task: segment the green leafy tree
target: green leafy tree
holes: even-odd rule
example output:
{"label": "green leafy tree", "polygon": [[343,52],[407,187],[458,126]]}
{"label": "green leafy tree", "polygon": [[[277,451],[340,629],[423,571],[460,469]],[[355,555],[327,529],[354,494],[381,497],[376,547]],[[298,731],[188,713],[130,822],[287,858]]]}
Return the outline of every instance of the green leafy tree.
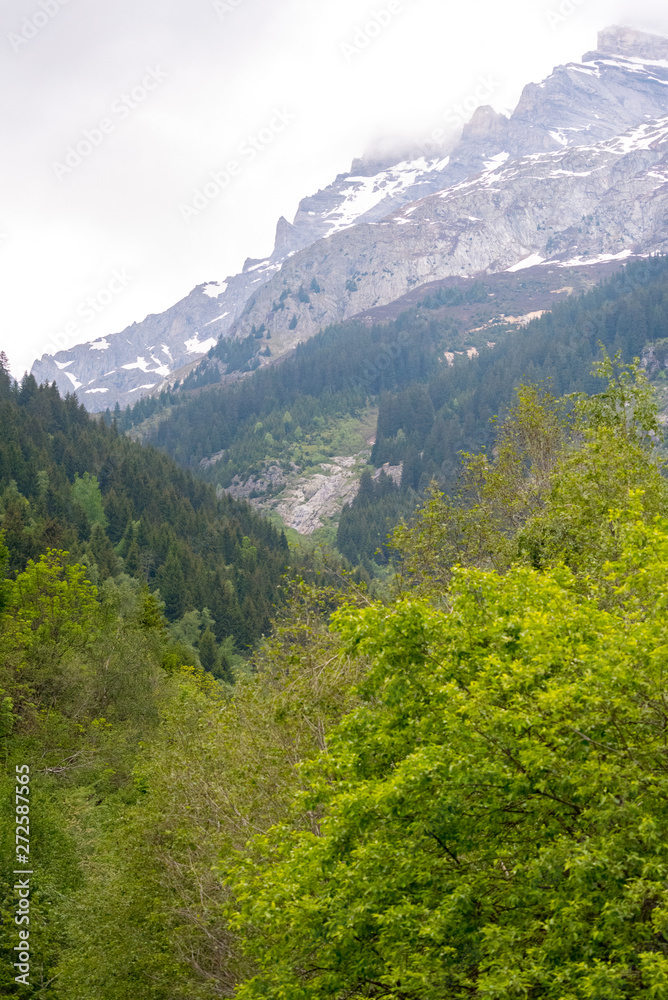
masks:
{"label": "green leafy tree", "polygon": [[[455,570],[448,614],[410,596],[391,606],[338,612],[335,623],[351,649],[372,658],[372,667],[360,690],[364,703],[329,736],[328,751],[309,771],[310,781],[293,821],[256,840],[250,857],[227,874],[241,907],[235,923],[260,971],[238,991],[239,997],[347,997],[436,998],[465,995],[562,997],[661,997],[667,981],[668,847],[662,833],[668,818],[668,773],[665,767],[663,651],[668,637],[664,572],[668,557],[668,520],[646,526],[636,510],[615,520],[622,541],[622,560],[608,569],[618,603],[614,614],[579,596],[573,576],[565,567],[542,573],[520,566],[503,576],[475,569]],[[307,817],[318,817],[317,828],[308,829]]]}
{"label": "green leafy tree", "polygon": [[0,613],[1,615],[9,599],[11,585],[7,577],[10,557],[9,550],[5,544],[4,539],[4,534],[0,530]]}
{"label": "green leafy tree", "polygon": [[564,561],[583,578],[589,571],[598,575],[604,562],[619,555],[618,539],[610,523],[609,510],[625,506],[631,489],[643,490],[645,519],[665,511],[668,504],[668,490],[660,456],[656,397],[637,360],[626,366],[604,353],[593,372],[607,384],[601,393],[556,399],[542,386],[520,386],[508,415],[499,428],[492,454],[465,455],[458,493],[450,499],[433,484],[429,498],[412,525],[399,527],[394,542],[402,554],[405,586],[433,594],[449,582],[452,566],[458,563],[505,571],[519,558],[538,568]]}
{"label": "green leafy tree", "polygon": [[99,525],[103,528],[107,527],[108,522],[105,514],[102,495],[97,477],[85,471],[83,478],[76,475],[72,488],[72,498],[79,503],[84,510],[91,525]]}
{"label": "green leafy tree", "polygon": [[69,553],[51,550],[36,562],[30,561],[25,571],[18,576],[12,588],[3,626],[7,639],[28,654],[41,655],[42,651],[55,648],[59,651],[85,647],[96,634],[100,623],[100,611],[96,589],[89,582],[82,567],[68,564]]}

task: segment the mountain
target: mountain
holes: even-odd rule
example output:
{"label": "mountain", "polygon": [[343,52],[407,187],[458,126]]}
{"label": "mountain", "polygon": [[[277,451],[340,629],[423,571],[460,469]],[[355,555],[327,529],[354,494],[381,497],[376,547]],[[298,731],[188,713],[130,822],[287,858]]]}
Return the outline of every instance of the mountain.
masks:
{"label": "mountain", "polygon": [[[350,173],[339,175],[329,187],[302,201],[292,223],[279,219],[273,254],[264,260],[247,260],[240,275],[199,285],[182,302],[117,334],[36,361],[32,371],[39,381],[55,381],[62,391],[76,390],[90,411],[131,402],[184,376],[221,337],[242,338],[263,324],[272,336],[271,354],[276,358],[326,325],[395,300],[419,285],[451,275],[466,276],[505,270],[526,260],[557,263],[661,250],[664,244],[661,232],[665,195],[663,131],[668,110],[668,39],[615,26],[600,32],[596,51],[587,53],[580,62],[558,67],[544,82],[527,85],[513,114],[508,118],[485,106],[478,109],[453,149],[426,149],[377,162],[373,157],[355,161]],[[637,211],[628,218],[628,203],[639,198],[652,202],[649,217]],[[655,122],[647,132],[640,127]]]}
{"label": "mountain", "polygon": [[[611,356],[620,350],[626,362],[643,353],[653,370],[663,365],[665,332],[668,327],[668,257],[654,257],[622,263],[574,266],[564,270],[539,266],[493,275],[473,282],[455,279],[431,286],[420,302],[403,299],[403,311],[380,310],[382,322],[351,321],[331,326],[300,345],[281,365],[260,368],[244,379],[142,400],[120,418],[118,428],[158,447],[230,496],[248,499],[254,507],[304,536],[319,532],[318,540],[334,542],[352,562],[364,561],[368,568],[395,522],[414,507],[420,494],[435,477],[448,493],[457,483],[462,451],[474,453],[490,445],[494,433],[490,418],[507,410],[516,385],[545,381],[555,392],[595,391],[596,381],[589,375],[602,343]],[[364,492],[364,472],[373,476]],[[401,488],[391,489],[383,472]]]}
{"label": "mountain", "polygon": [[[541,84],[527,86],[515,112],[508,120],[487,107],[477,110],[442,173],[447,183],[444,189],[390,214],[382,220],[364,221],[294,255],[251,300],[230,333],[241,338],[263,322],[272,336],[272,354],[281,353],[328,324],[345,320],[367,309],[393,301],[416,286],[448,276],[470,277],[543,263],[560,266],[662,251],[666,247],[668,88],[668,40],[656,39],[649,48],[644,34],[611,29],[601,34],[598,52],[587,54],[582,62],[559,68]],[[305,302],[295,292],[316,280],[322,290]],[[282,311],[274,306],[287,288],[289,294]]]}
{"label": "mountain", "polygon": [[450,276],[467,277],[545,262],[562,266],[660,251],[665,247],[666,179],[665,141],[668,122],[668,39],[614,26],[599,33],[597,48],[578,62],[556,68],[544,82],[528,84],[510,118],[487,107],[478,108],[454,148],[404,153],[393,161],[356,160],[350,173],[338,176],[332,185],[301,202],[293,222],[279,219],[272,256],[263,260],[247,260],[240,275],[201,285],[172,308],[105,339],[38,360],[32,368],[37,380],[54,380],[62,390],[76,390],[90,411],[127,403],[182,378],[220,338],[245,338],[261,327],[273,339],[268,357],[277,358],[327,325],[392,302],[421,285]]}
{"label": "mountain", "polygon": [[55,381],[62,393],[76,391],[91,412],[103,410],[117,402],[123,406],[131,404],[151,390],[174,381],[173,373],[182,374],[224,336],[228,336],[232,324],[240,316],[250,297],[273,277],[295,253],[364,219],[377,220],[394,210],[442,188],[446,182],[443,170],[448,158],[439,156],[396,163],[367,177],[368,167],[358,160],[355,173],[339,175],[328,188],[302,201],[292,224],[282,217],[277,224],[275,246],[271,256],[265,260],[247,259],[241,273],[221,281],[213,281],[199,285],[185,298],[162,314],[151,315],[120,333],[52,355],[45,355],[33,364],[32,373],[39,382]]}

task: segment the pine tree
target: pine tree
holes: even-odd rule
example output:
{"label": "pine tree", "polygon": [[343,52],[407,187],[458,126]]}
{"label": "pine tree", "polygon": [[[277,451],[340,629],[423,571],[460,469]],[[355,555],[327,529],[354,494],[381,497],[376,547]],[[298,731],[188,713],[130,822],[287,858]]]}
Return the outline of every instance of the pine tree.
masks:
{"label": "pine tree", "polygon": [[214,634],[209,627],[201,636],[198,645],[198,651],[201,664],[207,671],[212,671],[217,661],[217,647]]}

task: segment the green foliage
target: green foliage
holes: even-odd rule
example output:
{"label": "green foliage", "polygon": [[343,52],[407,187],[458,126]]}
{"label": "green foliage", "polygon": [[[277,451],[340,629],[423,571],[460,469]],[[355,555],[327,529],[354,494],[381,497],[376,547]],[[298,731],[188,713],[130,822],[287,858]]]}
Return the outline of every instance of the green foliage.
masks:
{"label": "green foliage", "polygon": [[69,553],[51,550],[36,562],[30,561],[25,572],[18,576],[12,588],[9,602],[5,612],[4,633],[9,642],[17,645],[29,659],[46,648],[56,647],[59,651],[84,648],[95,634],[99,623],[99,608],[96,589],[87,581],[83,567],[68,565]]}
{"label": "green foliage", "polygon": [[[107,580],[100,592],[87,581],[84,568],[70,563],[66,552],[50,551],[25,569],[10,586],[8,606],[0,617],[0,689],[3,699],[0,739],[4,763],[0,792],[0,837],[7,858],[14,855],[14,805],[15,765],[30,765],[30,860],[34,872],[31,882],[30,940],[33,951],[30,974],[35,996],[69,999],[78,995],[63,978],[63,959],[95,931],[90,915],[76,912],[76,901],[88,884],[90,857],[98,838],[100,816],[117,826],[121,819],[117,803],[128,791],[138,738],[149,735],[157,722],[157,704],[165,689],[165,679],[159,665],[166,628],[150,594],[128,577]],[[9,874],[0,878],[0,917],[4,926],[0,988],[4,997],[21,993],[11,975],[16,939],[14,878]],[[113,879],[113,871],[107,866],[106,879]]]}
{"label": "green foliage", "polygon": [[[30,377],[19,387],[9,383],[0,395],[0,418],[4,432],[0,441],[0,525],[10,552],[8,569],[14,577],[49,549],[67,550],[98,586],[125,573],[160,594],[170,620],[180,619],[187,611],[211,609],[217,643],[232,635],[238,650],[251,648],[268,629],[271,609],[278,597],[279,582],[288,560],[287,546],[280,534],[246,505],[227,497],[217,498],[213,488],[195,480],[164,455],[119,436],[117,430],[89,416],[73,396],[61,401],[55,386],[38,386]],[[260,556],[253,569],[236,561],[244,537],[250,537]],[[253,615],[242,614],[245,601],[253,602]]]}
{"label": "green foliage", "polygon": [[[458,493],[447,498],[436,485],[427,504],[395,537],[401,571],[395,595],[381,603],[350,583],[326,588],[327,564],[314,558],[307,571],[318,585],[290,584],[270,633],[267,618],[287,543],[242,506],[221,500],[154,451],[140,449],[29,378],[13,387],[0,358],[0,407],[6,431],[0,444],[0,745],[0,844],[8,857],[14,849],[14,767],[31,765],[33,994],[45,1000],[212,1000],[216,997],[328,1000],[332,997],[438,1000],[451,997],[540,998],[547,1000],[658,1000],[668,984],[668,884],[665,653],[668,643],[668,505],[654,395],[638,363],[604,355],[587,390],[606,380],[597,393],[556,399],[544,385],[521,385],[488,450],[467,455]],[[377,508],[390,520],[426,473],[419,431],[431,437],[440,407],[424,373],[404,385],[415,423],[394,433],[391,447],[404,452],[404,489],[365,473],[357,505],[341,519],[342,547],[382,545]],[[310,412],[292,390],[244,414],[255,440],[300,433],[305,449],[330,434],[329,413]],[[8,870],[0,878],[0,920],[3,930],[0,995],[21,995],[12,977],[14,882]],[[596,291],[614,330],[638,289]],[[466,412],[471,398],[457,389],[452,412]],[[643,294],[662,309],[659,286],[646,285]],[[264,633],[249,664],[238,653]],[[87,502],[99,492],[107,525]]]}
{"label": "green foliage", "polygon": [[219,856],[241,851],[250,832],[267,829],[284,815],[300,784],[296,763],[315,756],[323,746],[324,733],[355,703],[349,689],[359,676],[359,663],[342,654],[340,641],[327,628],[326,612],[341,602],[336,592],[315,594],[304,586],[296,588],[282,626],[256,657],[254,677],[241,677],[232,697],[206,673],[192,666],[174,672],[159,703],[160,725],[143,740],[132,771],[132,792],[103,816],[87,863],[87,877],[67,915],[72,940],[59,968],[64,998],[83,996],[110,1000],[129,995],[196,1000],[227,994],[254,970],[224,915],[230,896],[215,872]]}
{"label": "green foliage", "polygon": [[105,529],[108,523],[103,508],[103,500],[97,476],[92,476],[87,472],[81,477],[76,473],[71,492],[74,501],[79,503],[84,510],[91,525],[99,525]]}
{"label": "green foliage", "polygon": [[[362,703],[328,735],[326,750],[302,772],[306,785],[286,820],[252,841],[245,855],[222,864],[236,901],[229,915],[257,966],[256,975],[236,991],[242,997],[445,997],[462,995],[620,998],[661,996],[668,971],[666,952],[668,850],[661,832],[666,822],[664,655],[668,632],[665,574],[668,552],[665,485],[654,451],[656,406],[642,371],[605,357],[597,372],[608,386],[593,399],[555,400],[542,388],[521,387],[491,460],[469,456],[467,485],[457,510],[437,493],[413,530],[399,540],[408,561],[423,560],[392,603],[338,609],[332,621],[350,653],[372,661],[357,691]],[[543,537],[542,559],[527,566],[526,538]],[[452,565],[463,554],[468,567]]]}
{"label": "green foliage", "polygon": [[602,393],[557,400],[543,387],[519,386],[515,403],[501,426],[491,457],[486,453],[464,456],[464,468],[457,495],[450,499],[435,487],[413,525],[398,528],[394,541],[404,557],[403,572],[408,586],[434,593],[438,586],[447,586],[453,564],[488,566],[502,572],[519,559],[539,568],[563,562],[584,578],[588,572],[597,574],[605,561],[619,556],[619,540],[610,522],[609,510],[623,508],[631,490],[642,490],[647,519],[664,511],[668,505],[668,489],[658,454],[653,448],[658,426],[655,395],[637,361],[625,366],[604,354],[603,361],[595,366],[595,376],[609,381]]}
{"label": "green foliage", "polygon": [[354,565],[361,564],[369,570],[374,560],[381,564],[387,564],[390,556],[388,537],[403,514],[410,513],[413,503],[412,497],[407,500],[393,480],[383,470],[377,480],[372,479],[368,470],[362,476],[359,493],[355,503],[345,505],[340,517],[336,542],[339,552]]}
{"label": "green foliage", "polygon": [[0,615],[3,611],[9,598],[10,584],[7,578],[10,557],[9,550],[4,542],[4,534],[0,530]]}
{"label": "green foliage", "polygon": [[449,614],[409,597],[392,606],[339,612],[335,624],[351,648],[372,658],[373,665],[362,687],[363,704],[330,736],[328,752],[310,770],[309,788],[299,808],[320,816],[318,834],[281,827],[256,840],[253,854],[228,875],[241,905],[237,923],[261,971],[237,993],[241,997],[364,997],[377,990],[389,997],[442,997],[474,993],[500,997],[651,997],[660,996],[668,969],[665,951],[668,851],[662,832],[667,821],[668,779],[665,768],[663,651],[668,635],[663,579],[668,551],[668,520],[658,520],[649,528],[630,517],[616,520],[624,539],[621,562],[610,566],[617,606],[613,614],[578,596],[572,576],[564,568],[542,573],[520,566],[504,576],[473,569],[454,571]]}

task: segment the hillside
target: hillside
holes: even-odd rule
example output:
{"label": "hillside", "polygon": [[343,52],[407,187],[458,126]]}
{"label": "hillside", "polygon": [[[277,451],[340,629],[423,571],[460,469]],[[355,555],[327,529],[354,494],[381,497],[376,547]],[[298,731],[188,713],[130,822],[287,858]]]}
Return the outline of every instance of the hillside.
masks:
{"label": "hillside", "polygon": [[[538,267],[470,283],[442,283],[430,288],[420,304],[379,325],[355,322],[334,326],[310,339],[278,366],[258,369],[233,385],[206,385],[212,368],[215,376],[217,347],[189,380],[195,388],[139,403],[119,419],[119,427],[154,443],[222,491],[249,498],[254,507],[282,518],[282,523],[308,535],[322,526],[331,542],[337,529],[339,549],[355,564],[361,560],[368,566],[399,515],[409,512],[433,476],[451,490],[456,484],[459,451],[489,446],[493,429],[490,418],[505,411],[519,382],[548,379],[558,393],[594,388],[588,372],[600,342],[629,361],[649,343],[662,338],[668,325],[666,258],[569,270],[570,286],[562,286],[563,272]],[[354,501],[365,468],[379,479],[383,468],[396,480],[396,487],[376,485],[384,497]],[[531,310],[524,318],[511,315],[528,306]],[[379,408],[370,425],[370,406]]]}
{"label": "hillside", "polygon": [[213,489],[178,467],[174,461],[152,448],[143,448],[89,415],[73,395],[62,400],[55,386],[38,386],[33,377],[27,375],[19,386],[12,383],[4,366],[0,371],[0,416],[3,432],[0,442],[0,527],[11,550],[10,570],[17,574],[48,548],[69,550],[72,559],[87,564],[93,583],[126,576],[139,581],[162,599],[168,620],[174,624],[195,612],[202,616],[206,608],[217,647],[208,658],[212,666],[229,637],[238,650],[248,649],[267,631],[288,557],[286,539],[245,505],[226,496],[217,499]]}

